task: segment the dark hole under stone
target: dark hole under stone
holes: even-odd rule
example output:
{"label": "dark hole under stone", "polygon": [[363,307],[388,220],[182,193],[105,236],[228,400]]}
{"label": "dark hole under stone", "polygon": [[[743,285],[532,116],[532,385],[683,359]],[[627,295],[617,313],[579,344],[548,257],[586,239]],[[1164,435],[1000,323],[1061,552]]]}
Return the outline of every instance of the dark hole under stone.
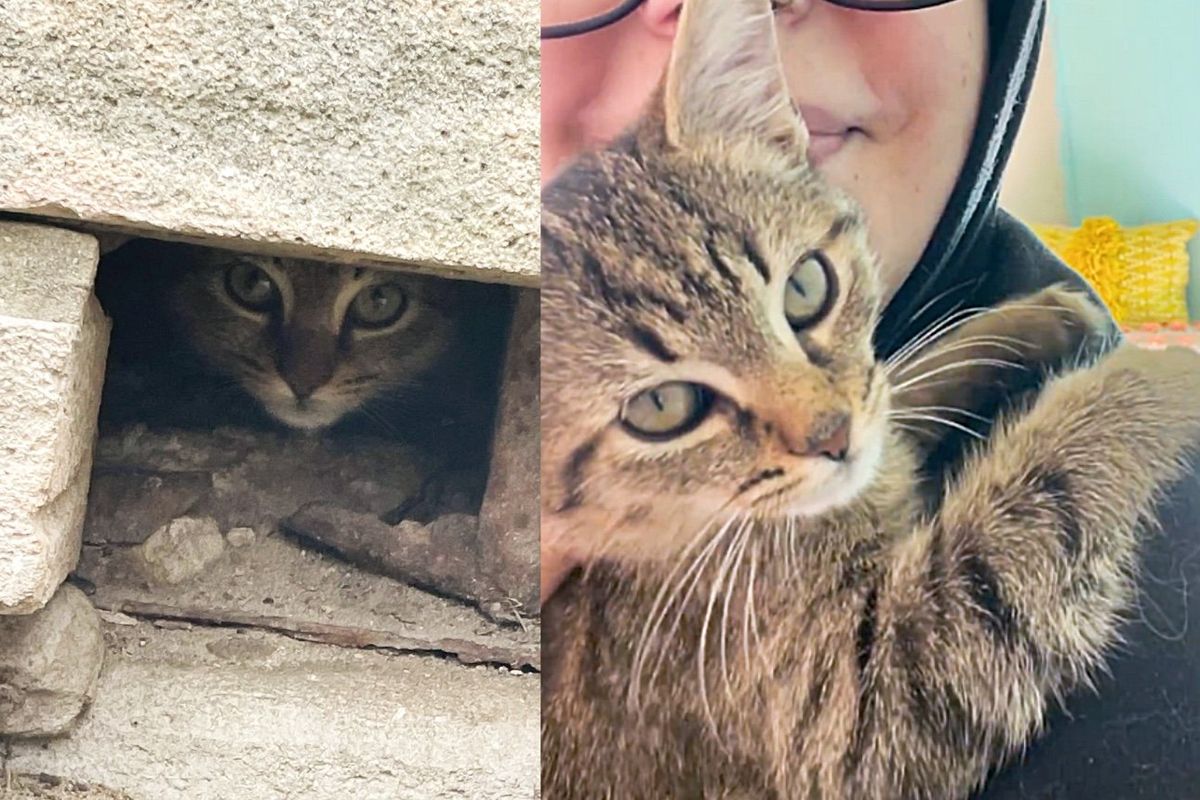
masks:
{"label": "dark hole under stone", "polygon": [[[189,269],[194,247],[151,240],[135,240],[102,257],[97,279],[97,297],[114,323],[100,413],[100,438],[93,484],[109,494],[108,502],[94,490],[89,506],[90,522],[103,515],[108,531],[122,528],[114,519],[124,514],[129,528],[121,544],[154,532],[145,528],[162,522],[152,511],[135,520],[125,498],[144,493],[147,485],[175,504],[170,512],[208,513],[225,526],[267,524],[310,540],[312,532],[291,530],[283,522],[309,502],[330,503],[392,526],[404,521],[427,523],[449,515],[477,515],[486,484],[501,364],[512,303],[511,291],[505,287],[471,283],[463,289],[474,302],[473,313],[463,316],[461,341],[408,389],[384,395],[369,406],[369,413],[352,413],[327,430],[311,433],[289,429],[269,415],[235,380],[207,369],[172,319],[166,293],[180,270]],[[218,496],[211,477],[238,460],[270,457],[284,486],[269,486],[271,469],[241,470],[238,478],[262,482],[260,494],[276,496],[262,505],[274,519],[247,519],[264,511],[246,498],[256,486],[230,496]],[[385,463],[390,442],[420,451],[425,473],[386,501],[388,473]],[[383,485],[356,508],[354,484],[373,481]],[[366,563],[355,557],[356,564],[387,574],[396,574],[395,565]],[[195,454],[188,451],[202,449],[211,438],[214,452]],[[362,475],[349,474],[356,463],[362,463]]]}

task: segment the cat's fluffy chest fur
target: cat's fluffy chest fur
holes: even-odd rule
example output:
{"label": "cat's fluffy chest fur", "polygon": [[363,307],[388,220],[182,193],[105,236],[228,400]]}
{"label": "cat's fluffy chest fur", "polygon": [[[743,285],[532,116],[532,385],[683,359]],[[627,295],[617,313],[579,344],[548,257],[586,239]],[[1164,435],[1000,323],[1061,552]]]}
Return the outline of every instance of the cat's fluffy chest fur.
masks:
{"label": "cat's fluffy chest fur", "polygon": [[[615,752],[637,753],[638,769],[617,768],[598,773],[594,788],[552,784],[567,797],[771,798],[793,796],[779,792],[780,786],[839,787],[848,781],[847,762],[823,757],[853,748],[855,719],[842,711],[855,707],[859,639],[846,633],[857,629],[870,587],[865,576],[877,574],[911,533],[922,507],[913,485],[918,453],[900,435],[890,437],[877,478],[857,502],[797,529],[782,523],[756,523],[742,546],[733,535],[696,571],[690,563],[633,567],[600,561],[569,583],[547,608],[545,624],[546,696],[553,699],[555,717],[569,718],[573,729],[590,733],[558,742],[555,723],[545,728],[546,774],[573,773],[577,767],[560,765],[558,759],[598,765]],[[773,769],[804,762],[823,765],[825,775],[791,776],[773,774]],[[805,730],[805,741],[796,741],[797,728]]]}

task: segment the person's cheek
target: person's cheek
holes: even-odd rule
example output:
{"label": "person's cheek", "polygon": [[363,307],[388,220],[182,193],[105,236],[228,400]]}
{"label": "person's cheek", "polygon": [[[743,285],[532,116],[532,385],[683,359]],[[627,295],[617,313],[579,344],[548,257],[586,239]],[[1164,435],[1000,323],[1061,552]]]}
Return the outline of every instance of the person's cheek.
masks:
{"label": "person's cheek", "polygon": [[857,59],[868,86],[881,104],[881,114],[874,122],[873,136],[882,141],[898,135],[912,124],[927,124],[936,115],[954,111],[939,105],[944,89],[943,72],[949,64],[945,35],[939,35],[939,28],[928,25],[915,15],[897,15],[857,13],[854,22],[854,35],[847,40],[855,42]]}
{"label": "person's cheek", "polygon": [[580,113],[580,122],[585,138],[585,147],[602,146],[621,134],[640,117],[666,68],[670,53],[670,42],[656,37],[630,34],[617,40],[610,55],[609,68],[604,74],[598,91]]}
{"label": "person's cheek", "polygon": [[602,76],[603,55],[579,40],[543,42],[541,51],[542,73],[541,110],[541,170],[543,183],[549,180],[565,160],[573,156],[580,146],[579,115],[595,95]]}
{"label": "person's cheek", "polygon": [[958,10],[951,13],[903,15],[858,14],[854,20],[854,35],[846,38],[856,44],[857,59],[864,78],[879,103],[879,113],[871,123],[870,137],[838,182],[861,201],[871,220],[871,239],[879,251],[889,296],[902,282],[921,255],[941,215],[959,173],[976,121],[986,51],[975,21]]}

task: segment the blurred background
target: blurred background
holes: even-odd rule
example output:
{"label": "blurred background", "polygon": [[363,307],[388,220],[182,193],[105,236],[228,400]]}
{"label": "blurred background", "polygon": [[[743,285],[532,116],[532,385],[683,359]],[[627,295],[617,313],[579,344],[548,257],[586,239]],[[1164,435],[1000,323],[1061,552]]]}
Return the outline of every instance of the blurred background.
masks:
{"label": "blurred background", "polygon": [[1200,327],[1183,330],[1185,320],[1200,321],[1200,241],[1196,236],[1196,218],[1200,218],[1200,23],[1196,0],[1050,0],[1050,26],[1043,48],[1038,79],[1002,194],[1001,205],[1032,226],[1056,252],[1096,285],[1121,322],[1151,344],[1166,340],[1195,344],[1200,341]]}

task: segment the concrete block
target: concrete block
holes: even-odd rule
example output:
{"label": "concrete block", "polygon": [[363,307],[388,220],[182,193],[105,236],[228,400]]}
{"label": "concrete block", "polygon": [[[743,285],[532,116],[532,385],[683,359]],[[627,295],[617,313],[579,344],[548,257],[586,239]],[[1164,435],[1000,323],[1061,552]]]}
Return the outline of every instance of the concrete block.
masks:
{"label": "concrete block", "polygon": [[109,330],[109,325],[91,291],[99,252],[94,237],[49,227],[0,222],[0,614],[29,613],[43,606],[75,564],[79,554]]}
{"label": "concrete block", "polygon": [[506,597],[519,601],[527,611],[534,612],[538,605],[540,451],[539,412],[539,292],[532,290],[521,291],[515,310],[503,372],[490,474],[480,514],[480,543],[481,561],[491,571],[493,583]]}
{"label": "concrete block", "polygon": [[144,625],[104,627],[110,646],[93,705],[70,736],[47,742],[13,741],[4,766],[19,773],[62,775],[101,784],[140,800],[428,800],[435,798],[526,800],[539,796],[539,676],[486,667],[466,668],[451,661],[299,643],[277,636],[223,629],[164,630]]}
{"label": "concrete block", "polygon": [[104,644],[98,615],[82,592],[70,584],[63,584],[45,607],[30,615],[0,617],[0,736],[47,737],[66,733],[87,704],[92,701],[103,662]]}
{"label": "concrete block", "polygon": [[115,229],[254,250],[396,266],[533,286],[538,274],[539,99],[538,3],[534,0],[479,3],[363,0],[300,4],[293,0],[169,3],[154,0],[11,0],[0,8],[0,208],[109,225]]}

